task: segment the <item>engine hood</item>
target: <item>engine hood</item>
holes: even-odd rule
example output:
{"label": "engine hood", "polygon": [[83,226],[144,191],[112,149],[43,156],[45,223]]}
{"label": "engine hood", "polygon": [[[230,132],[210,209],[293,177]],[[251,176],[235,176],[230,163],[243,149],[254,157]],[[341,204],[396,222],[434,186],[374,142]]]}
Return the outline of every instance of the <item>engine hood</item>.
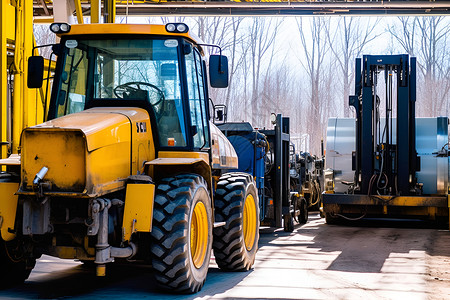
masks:
{"label": "engine hood", "polygon": [[31,127],[33,129],[56,129],[81,130],[86,137],[87,143],[87,150],[90,152],[102,147],[118,143],[126,142],[130,142],[130,124],[131,120],[135,115],[147,113],[141,109],[126,108],[93,108],[88,110],[68,115]]}
{"label": "engine hood", "polygon": [[137,108],[94,108],[81,112],[72,114],[32,127],[24,129],[21,140],[22,150],[21,174],[22,182],[19,193],[30,194],[37,192],[32,182],[36,174],[45,166],[48,170],[45,176],[45,181],[49,183],[44,191],[45,195],[59,195],[63,193],[70,193],[75,196],[83,194],[93,198],[124,188],[126,180],[131,174],[137,174],[142,167],[144,162],[153,159],[155,155],[152,133],[148,114],[145,110]]}

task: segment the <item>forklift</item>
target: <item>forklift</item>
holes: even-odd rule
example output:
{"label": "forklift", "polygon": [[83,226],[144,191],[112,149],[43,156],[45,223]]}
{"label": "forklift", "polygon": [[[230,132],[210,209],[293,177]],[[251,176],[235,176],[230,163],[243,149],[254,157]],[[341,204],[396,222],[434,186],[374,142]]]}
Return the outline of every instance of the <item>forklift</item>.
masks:
{"label": "forklift", "polygon": [[371,217],[421,219],[435,220],[441,223],[448,223],[449,207],[448,195],[449,189],[448,171],[449,167],[448,152],[448,117],[415,118],[416,86],[416,58],[406,55],[366,55],[356,59],[355,96],[350,96],[349,103],[356,109],[356,119],[330,119],[328,124],[325,181],[325,191],[323,195],[323,210],[327,224],[335,224],[344,220],[353,221]]}

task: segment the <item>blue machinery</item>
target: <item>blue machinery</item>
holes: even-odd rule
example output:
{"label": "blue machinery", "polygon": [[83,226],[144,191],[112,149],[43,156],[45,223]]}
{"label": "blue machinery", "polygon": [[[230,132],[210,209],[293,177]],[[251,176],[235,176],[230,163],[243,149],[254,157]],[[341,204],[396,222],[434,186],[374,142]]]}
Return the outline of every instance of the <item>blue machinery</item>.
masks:
{"label": "blue machinery", "polygon": [[292,200],[290,188],[289,157],[290,142],[289,129],[289,119],[278,114],[274,122],[274,129],[270,130],[255,130],[248,122],[236,123],[225,123],[217,126],[224,133],[233,145],[239,157],[239,167],[238,171],[245,172],[253,175],[257,184],[259,200],[260,200],[260,218],[263,224],[278,227],[284,227],[285,231],[293,231],[293,218],[301,212],[296,210]]}

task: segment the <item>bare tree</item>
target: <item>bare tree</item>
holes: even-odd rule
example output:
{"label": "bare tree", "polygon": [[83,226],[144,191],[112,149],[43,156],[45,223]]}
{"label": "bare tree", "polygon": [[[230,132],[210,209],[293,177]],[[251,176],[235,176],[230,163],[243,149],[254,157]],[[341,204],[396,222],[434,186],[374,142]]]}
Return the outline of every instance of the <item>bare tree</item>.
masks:
{"label": "bare tree", "polygon": [[436,116],[444,114],[448,112],[448,108],[450,85],[450,52],[448,48],[448,42],[450,38],[450,22],[447,18],[439,16],[434,16],[430,17],[398,17],[399,25],[390,25],[387,30],[407,53],[417,57],[418,69],[420,72],[418,75],[418,89],[417,110],[419,115],[424,116]]}
{"label": "bare tree", "polygon": [[[242,89],[239,94],[235,94],[235,97],[230,102],[232,109],[237,118],[236,120],[250,120],[252,111],[251,109],[252,105],[250,96],[249,79],[248,74],[252,73],[250,72],[251,64],[247,58],[250,51],[250,43],[246,40],[245,40],[239,44],[238,50],[240,54],[242,63],[238,71],[239,77],[241,83]],[[238,91],[236,87],[234,90]]]}
{"label": "bare tree", "polygon": [[249,50],[252,73],[252,89],[251,94],[252,116],[252,124],[255,126],[261,126],[260,121],[262,116],[260,110],[262,103],[259,98],[260,89],[259,87],[261,74],[263,70],[263,62],[270,48],[272,50],[272,54],[269,58],[268,68],[270,68],[273,56],[273,49],[278,30],[282,22],[282,19],[253,18],[253,22],[250,28],[250,41],[249,39],[250,46]]}
{"label": "bare tree", "polygon": [[[48,25],[34,25],[33,28],[36,44],[37,45],[45,45],[54,44],[56,41],[56,35],[52,32],[50,30]],[[43,56],[48,59],[50,56],[51,51],[52,53],[52,48],[50,47],[41,47],[43,48],[39,48],[39,54]]]}
{"label": "bare tree", "polygon": [[343,90],[344,114],[345,118],[350,116],[349,99],[350,91],[354,75],[354,59],[362,55],[365,48],[368,44],[380,35],[375,33],[375,31],[381,20],[378,18],[374,20],[369,18],[367,22],[362,22],[361,18],[349,17],[342,17],[338,19],[337,24],[334,28],[334,32],[331,32],[331,26],[327,26],[326,29],[327,39],[334,58],[337,63],[341,76],[336,76],[342,78]]}
{"label": "bare tree", "polygon": [[[240,32],[239,30],[244,18],[204,17],[198,17],[196,21],[197,23],[197,30],[199,38],[210,44],[218,45],[223,51],[223,52],[229,56],[229,87],[225,90],[212,90],[212,97],[216,98],[221,97],[225,92],[224,100],[220,102],[229,106],[230,102],[231,94],[234,88],[234,78],[239,67],[242,64],[244,57],[237,54],[237,46],[245,39],[245,35]],[[208,53],[211,54],[218,51],[216,47],[206,47]]]}
{"label": "bare tree", "polygon": [[185,23],[186,19],[186,17],[182,16],[179,16],[175,17],[160,17],[162,24],[173,23]]}
{"label": "bare tree", "polygon": [[329,24],[329,18],[321,17],[315,17],[308,19],[305,25],[304,18],[296,18],[303,57],[300,61],[304,69],[309,82],[309,91],[307,96],[309,101],[307,111],[309,121],[306,125],[306,132],[309,133],[312,139],[310,143],[311,147],[311,152],[318,155],[320,147],[320,140],[324,133],[324,129],[326,122],[321,121],[325,118],[324,110],[328,104],[328,99],[321,98],[324,91],[329,88],[323,84],[325,59],[329,49],[329,44],[326,38],[326,29]]}
{"label": "bare tree", "polygon": [[297,81],[291,79],[295,78],[294,74],[295,70],[289,66],[289,62],[285,57],[285,60],[274,65],[263,74],[261,91],[260,95],[263,105],[262,112],[265,114],[261,116],[260,125],[270,127],[270,113],[281,113],[285,116],[290,116],[290,130],[292,134],[301,132],[303,119],[305,119],[305,115],[301,113],[302,109],[301,84]]}

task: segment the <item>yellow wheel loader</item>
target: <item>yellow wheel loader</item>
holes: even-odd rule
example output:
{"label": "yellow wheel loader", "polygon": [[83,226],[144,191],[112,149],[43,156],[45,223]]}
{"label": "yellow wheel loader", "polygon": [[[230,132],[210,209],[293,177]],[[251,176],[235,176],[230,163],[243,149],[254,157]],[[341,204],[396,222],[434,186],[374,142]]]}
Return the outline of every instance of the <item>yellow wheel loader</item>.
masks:
{"label": "yellow wheel loader", "polygon": [[[259,237],[259,206],[256,186],[252,177],[244,173],[227,173],[223,170],[237,169],[237,154],[227,139],[210,120],[210,113],[205,55],[202,47],[206,46],[190,34],[187,25],[180,23],[161,25],[104,24],[75,25],[54,22],[49,28],[60,37],[60,43],[51,47],[57,59],[46,122],[23,130],[21,137],[20,155],[0,161],[5,171],[0,174],[0,190],[2,194],[0,205],[0,268],[8,272],[1,272],[0,284],[6,286],[22,282],[29,276],[37,258],[44,254],[96,264],[97,276],[105,276],[106,265],[117,259],[151,263],[157,283],[163,288],[184,293],[198,292],[205,282],[213,244],[217,263],[223,269],[237,271],[250,269],[254,263]],[[227,58],[221,54],[209,56],[209,76],[211,87],[226,87],[228,83]],[[42,85],[43,61],[42,57],[29,57],[29,88],[37,88]]]}

